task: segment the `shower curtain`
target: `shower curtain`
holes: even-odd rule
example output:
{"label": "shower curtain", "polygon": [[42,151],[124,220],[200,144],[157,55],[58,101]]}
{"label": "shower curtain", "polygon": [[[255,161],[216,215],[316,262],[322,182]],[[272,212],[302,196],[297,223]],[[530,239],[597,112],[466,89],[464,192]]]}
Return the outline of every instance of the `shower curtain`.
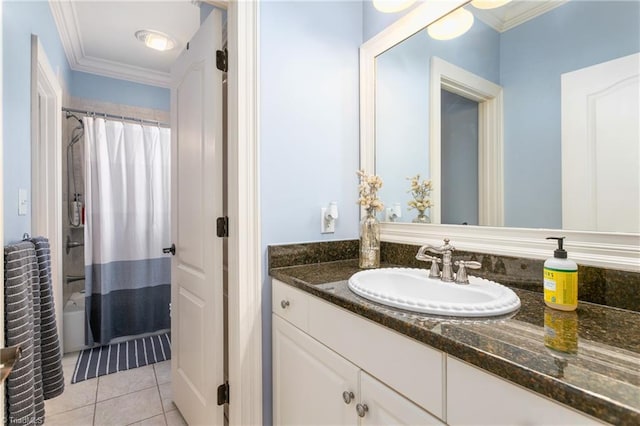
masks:
{"label": "shower curtain", "polygon": [[170,236],[170,129],[87,117],[83,119],[85,132],[85,235],[86,313],[89,326],[86,330],[86,344],[105,344],[115,338],[152,332],[170,328],[169,310],[170,296],[170,257],[162,254],[162,248],[171,245]]}

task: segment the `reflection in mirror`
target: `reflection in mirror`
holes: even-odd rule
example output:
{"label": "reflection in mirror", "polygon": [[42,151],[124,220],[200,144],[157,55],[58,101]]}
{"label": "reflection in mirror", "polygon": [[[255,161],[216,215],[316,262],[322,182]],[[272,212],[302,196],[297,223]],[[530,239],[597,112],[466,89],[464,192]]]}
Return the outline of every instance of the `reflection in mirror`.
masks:
{"label": "reflection in mirror", "polygon": [[[394,221],[411,222],[417,215],[416,210],[408,210],[410,182],[406,178],[418,174],[433,181],[431,219],[433,223],[479,225],[640,233],[640,152],[639,107],[640,33],[637,18],[640,14],[640,1],[586,1],[574,0],[547,2],[514,1],[498,9],[480,10],[468,4],[465,8],[474,14],[474,24],[464,35],[447,41],[433,40],[424,29],[376,57],[375,100],[375,172],[386,181],[379,195],[386,206],[400,205],[402,212]],[[449,87],[446,77],[434,83],[434,62],[439,62],[497,90],[494,95],[505,118],[487,122],[486,102],[477,95],[481,90],[468,94],[462,85]],[[495,126],[493,134],[486,134],[487,127]]]}

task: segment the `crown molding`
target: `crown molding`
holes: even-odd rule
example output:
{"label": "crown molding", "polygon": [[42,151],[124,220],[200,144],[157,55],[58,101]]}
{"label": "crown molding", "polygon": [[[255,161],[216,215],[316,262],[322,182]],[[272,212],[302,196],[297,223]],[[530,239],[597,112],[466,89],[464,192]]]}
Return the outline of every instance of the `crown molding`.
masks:
{"label": "crown molding", "polygon": [[139,67],[122,63],[89,56],[85,56],[79,60],[76,64],[71,66],[72,70],[80,71],[112,78],[130,81],[138,83],[167,88],[170,88],[171,78],[169,72],[162,72],[143,67]]}
{"label": "crown molding", "polygon": [[509,30],[523,23],[535,18],[556,8],[568,2],[570,0],[551,0],[549,1],[528,1],[520,2],[514,1],[500,8],[489,10],[473,9],[473,14],[479,19],[496,30],[501,33]]}
{"label": "crown molding", "polygon": [[170,87],[170,73],[108,60],[92,57],[85,54],[77,15],[72,1],[49,0],[49,5],[71,70],[94,74],[112,78],[130,81],[143,84],[168,88]]}

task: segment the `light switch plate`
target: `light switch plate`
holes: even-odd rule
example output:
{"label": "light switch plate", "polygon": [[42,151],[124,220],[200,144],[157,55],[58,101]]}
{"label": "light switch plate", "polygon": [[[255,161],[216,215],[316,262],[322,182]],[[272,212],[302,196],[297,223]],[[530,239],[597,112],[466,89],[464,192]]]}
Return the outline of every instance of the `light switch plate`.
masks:
{"label": "light switch plate", "polygon": [[28,211],[28,194],[26,189],[19,189],[18,194],[19,198],[18,203],[18,215],[21,216],[26,216]]}

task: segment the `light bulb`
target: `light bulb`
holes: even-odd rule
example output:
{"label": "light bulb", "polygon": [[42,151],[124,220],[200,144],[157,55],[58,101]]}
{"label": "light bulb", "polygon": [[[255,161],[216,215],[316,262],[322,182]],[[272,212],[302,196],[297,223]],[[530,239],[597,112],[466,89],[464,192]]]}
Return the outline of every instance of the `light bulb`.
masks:
{"label": "light bulb", "polygon": [[148,47],[160,51],[165,51],[170,50],[174,48],[176,43],[171,37],[166,34],[157,31],[149,30],[140,30],[135,33],[136,38],[144,43]]}
{"label": "light bulb", "polygon": [[473,26],[474,20],[473,14],[467,10],[462,8],[461,7],[431,24],[427,27],[427,31],[430,37],[437,40],[449,40],[460,36],[468,31]]}
{"label": "light bulb", "polygon": [[376,9],[381,12],[388,13],[392,13],[399,12],[409,7],[414,4],[417,0],[373,0],[373,4]]}
{"label": "light bulb", "polygon": [[493,9],[498,8],[510,2],[512,0],[472,0],[471,5],[478,9]]}

